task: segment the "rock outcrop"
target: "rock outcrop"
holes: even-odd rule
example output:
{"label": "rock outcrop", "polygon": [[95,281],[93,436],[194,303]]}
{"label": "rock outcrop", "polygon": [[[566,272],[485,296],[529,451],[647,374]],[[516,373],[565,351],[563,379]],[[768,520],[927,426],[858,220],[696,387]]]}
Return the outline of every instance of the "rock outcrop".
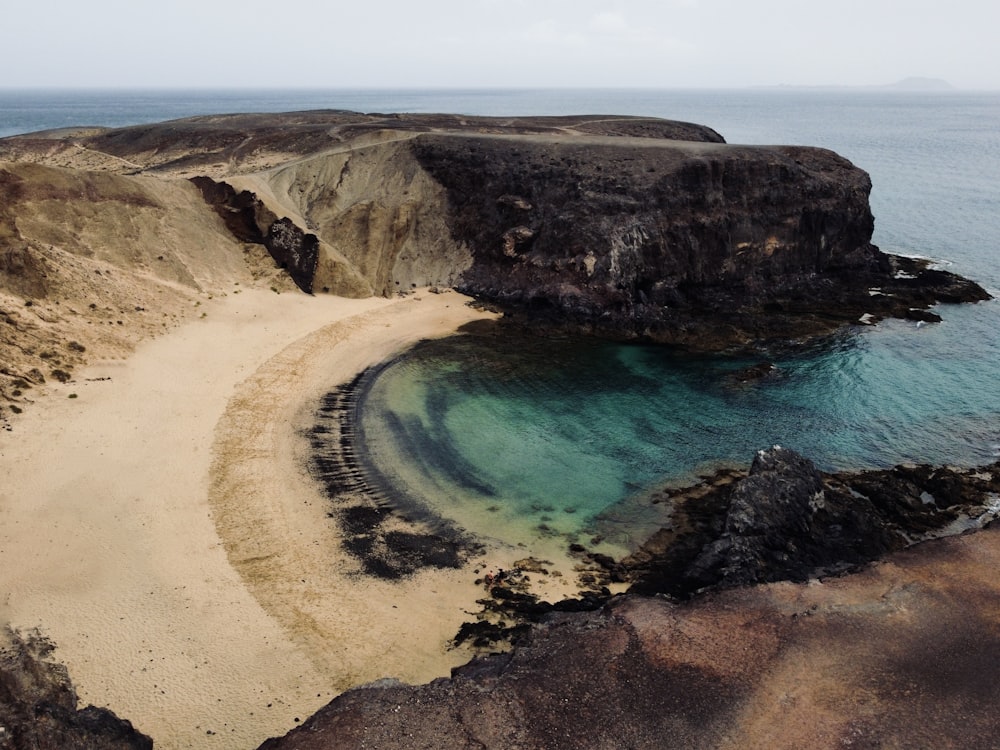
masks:
{"label": "rock outcrop", "polygon": [[319,253],[319,241],[316,235],[305,232],[287,218],[279,218],[265,206],[255,195],[245,190],[238,193],[226,182],[217,183],[207,177],[194,177],[191,181],[202,193],[205,200],[216,212],[239,241],[263,245],[280,268],[284,269],[302,291],[312,294]]}
{"label": "rock outcrop", "polygon": [[65,667],[48,660],[53,647],[36,634],[25,636],[2,625],[0,629],[0,748],[19,750],[151,750],[153,744],[151,739],[135,730],[130,722],[118,718],[111,711],[90,706],[81,709]]}
{"label": "rock outcrop", "polygon": [[466,621],[455,642],[471,641],[480,649],[518,641],[529,627],[554,613],[593,611],[612,599],[610,588],[627,582],[629,594],[682,600],[715,591],[779,581],[805,582],[819,577],[844,574],[918,543],[987,526],[1000,517],[1000,464],[968,469],[916,465],[858,472],[823,473],[808,459],[791,450],[778,447],[757,452],[749,471],[723,470],[693,486],[654,492],[647,500],[668,510],[669,523],[654,533],[631,554],[619,561],[576,544],[570,547],[586,587],[578,597],[552,603],[539,600],[522,581],[531,568],[516,566],[502,586],[493,586],[476,621]]}
{"label": "rock outcrop", "polygon": [[1000,510],[996,502],[1000,488],[1000,463],[981,469],[944,468],[921,465],[860,472],[823,473],[809,460],[791,450],[778,447],[758,452],[747,475],[739,478],[725,472],[721,481],[667,494],[655,500],[674,504],[675,514],[672,526],[660,530],[623,562],[630,571],[633,592],[687,597],[696,592],[783,580],[801,581],[852,569],[937,534],[950,523],[966,529],[992,521]]}
{"label": "rock outcrop", "polygon": [[751,147],[623,139],[528,141],[479,137],[457,139],[434,135],[413,142],[420,163],[448,190],[452,234],[473,250],[473,265],[460,278],[459,289],[531,321],[573,326],[602,335],[676,343],[696,348],[712,348],[826,332],[867,315],[905,317],[909,310],[939,301],[986,299],[982,289],[912,261],[888,257],[871,245],[873,218],[867,202],[871,185],[867,174],[830,151],[799,147]]}
{"label": "rock outcrop", "polygon": [[[386,680],[344,693],[284,737],[266,741],[260,750],[322,750],[363,747],[549,748],[910,747],[994,747],[995,670],[1000,668],[1000,643],[993,604],[1000,590],[991,568],[1000,562],[1000,528],[993,524],[977,534],[930,540],[865,568],[859,565],[922,538],[966,512],[970,528],[999,513],[1000,464],[971,471],[918,466],[851,474],[824,474],[795,452],[778,448],[760,452],[747,476],[721,476],[704,487],[674,496],[691,505],[677,520],[688,532],[655,538],[625,563],[637,580],[630,593],[571,608],[521,600],[519,609],[537,624],[517,628],[518,643],[510,652],[478,658],[446,678],[419,687]],[[811,577],[810,586],[777,582]],[[852,566],[851,575],[825,575]]]}

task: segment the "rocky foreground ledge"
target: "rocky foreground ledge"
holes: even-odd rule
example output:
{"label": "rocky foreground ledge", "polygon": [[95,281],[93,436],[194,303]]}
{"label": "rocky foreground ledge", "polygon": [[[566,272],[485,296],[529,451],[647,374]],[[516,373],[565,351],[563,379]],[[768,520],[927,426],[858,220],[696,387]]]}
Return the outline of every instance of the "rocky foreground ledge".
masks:
{"label": "rocky foreground ledge", "polygon": [[120,719],[108,710],[91,706],[79,708],[76,694],[66,669],[51,660],[52,645],[36,633],[23,634],[11,631],[6,625],[0,625],[0,748],[16,750],[151,750],[153,743],[150,738],[135,730],[130,722]]}
{"label": "rocky foreground ledge", "polygon": [[554,616],[514,652],[485,658],[457,671],[452,678],[417,687],[387,681],[347,692],[283,739],[266,742],[260,750],[328,750],[332,748],[644,748],[832,748],[855,747],[928,748],[996,748],[996,671],[1000,664],[995,608],[999,591],[993,570],[1000,559],[1000,532],[992,528],[975,535],[946,539],[897,555],[857,575],[800,586],[784,584],[730,590],[680,605],[661,598],[623,597],[594,613]]}
{"label": "rocky foreground ledge", "polygon": [[[971,471],[917,466],[859,473],[824,474],[795,452],[779,448],[759,452],[747,474],[722,473],[708,483],[673,494],[679,510],[674,528],[664,530],[623,563],[609,563],[609,574],[634,580],[630,593],[552,606],[494,588],[494,597],[508,606],[508,620],[535,619],[534,627],[520,627],[514,650],[481,658],[428,685],[412,687],[389,679],[344,693],[284,738],[267,741],[260,750],[328,750],[332,748],[603,748],[996,747],[996,673],[1000,666],[1000,640],[996,627],[1000,585],[993,572],[1000,559],[1000,529],[990,527],[1000,510],[1000,463]],[[946,526],[974,528],[988,526],[977,534],[925,541],[943,533]],[[895,549],[882,563],[864,565]]]}

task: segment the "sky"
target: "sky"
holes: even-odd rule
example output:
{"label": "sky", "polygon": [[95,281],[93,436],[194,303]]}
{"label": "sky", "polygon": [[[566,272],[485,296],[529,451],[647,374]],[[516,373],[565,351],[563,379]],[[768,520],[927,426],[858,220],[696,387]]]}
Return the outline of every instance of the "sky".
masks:
{"label": "sky", "polygon": [[196,87],[301,88],[386,87],[604,87],[715,88],[786,85],[882,85],[910,77],[939,78],[961,89],[1000,89],[1000,3],[995,0],[827,0],[422,0],[172,0],[154,3],[147,0],[12,0],[3,10],[4,40],[0,50],[0,87]]}

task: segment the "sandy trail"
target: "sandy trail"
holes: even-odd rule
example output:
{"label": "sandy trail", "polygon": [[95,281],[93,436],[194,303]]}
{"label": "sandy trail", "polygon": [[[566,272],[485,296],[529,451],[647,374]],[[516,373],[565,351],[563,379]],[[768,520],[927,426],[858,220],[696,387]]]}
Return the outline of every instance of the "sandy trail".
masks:
{"label": "sandy trail", "polygon": [[442,675],[469,655],[443,649],[478,594],[467,571],[426,574],[397,585],[356,579],[354,562],[341,554],[321,500],[296,463],[295,427],[317,394],[420,338],[447,333],[479,316],[458,293],[420,294],[403,299],[344,299],[246,290],[206,304],[206,316],[142,346],[126,361],[95,364],[39,401],[11,433],[0,433],[0,618],[19,628],[38,627],[58,645],[54,657],[67,665],[83,702],[109,707],[155,739],[158,748],[252,748],[269,736],[283,734],[346,686],[388,675],[414,682]]}

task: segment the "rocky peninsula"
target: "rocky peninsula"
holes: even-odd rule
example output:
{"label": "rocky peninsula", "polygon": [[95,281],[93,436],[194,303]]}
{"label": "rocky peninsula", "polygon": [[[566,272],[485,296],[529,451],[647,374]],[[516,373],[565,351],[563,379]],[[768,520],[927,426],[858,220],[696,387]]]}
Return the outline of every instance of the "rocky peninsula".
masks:
{"label": "rocky peninsula", "polygon": [[[160,747],[253,747],[320,710],[298,730],[265,747],[685,747],[992,746],[999,589],[989,571],[1000,559],[995,517],[1000,466],[968,470],[905,466],[876,475],[832,476],[781,448],[762,452],[745,474],[719,475],[656,499],[677,506],[675,521],[624,561],[565,550],[577,576],[551,577],[533,560],[530,589],[517,578],[484,594],[475,555],[380,576],[340,546],[372,519],[402,538],[414,530],[384,507],[338,527],[303,458],[303,428],[326,390],[415,342],[482,319],[704,350],[728,350],[812,337],[891,316],[934,322],[933,304],[987,300],[979,285],[919,260],[886,255],[873,245],[868,175],[831,151],[801,147],[729,145],[709,127],[649,118],[605,116],[502,118],[326,112],[218,116],[118,129],[79,128],[0,139],[0,447],[10,480],[0,492],[0,618],[20,629],[4,637],[0,747],[66,746],[68,734],[32,735],[31,711],[72,731],[116,733],[113,746],[149,746],[147,739],[99,708],[76,713],[76,700],[51,652],[20,632],[37,627],[52,640],[83,698],[128,718]],[[455,637],[478,609],[506,618],[478,647]],[[55,702],[22,678],[24,672],[54,675]],[[512,650],[487,657],[497,638],[513,640]]]}
{"label": "rocky peninsula", "polygon": [[[134,174],[190,178],[238,241],[265,248],[303,291],[351,297],[385,296],[423,286],[448,286],[502,309],[508,317],[615,337],[718,349],[829,332],[840,325],[888,317],[935,317],[924,310],[935,303],[983,300],[989,296],[975,284],[915,260],[886,255],[871,244],[874,221],[868,202],[871,185],[868,174],[829,150],[802,147],[729,145],[711,128],[650,118],[594,117],[483,118],[440,115],[365,115],[343,112],[314,112],[280,116],[242,115],[207,117],[100,132],[8,139],[0,148],[0,158],[116,173],[123,179],[102,178],[123,202],[135,198]],[[8,170],[9,193],[28,185]]]}

